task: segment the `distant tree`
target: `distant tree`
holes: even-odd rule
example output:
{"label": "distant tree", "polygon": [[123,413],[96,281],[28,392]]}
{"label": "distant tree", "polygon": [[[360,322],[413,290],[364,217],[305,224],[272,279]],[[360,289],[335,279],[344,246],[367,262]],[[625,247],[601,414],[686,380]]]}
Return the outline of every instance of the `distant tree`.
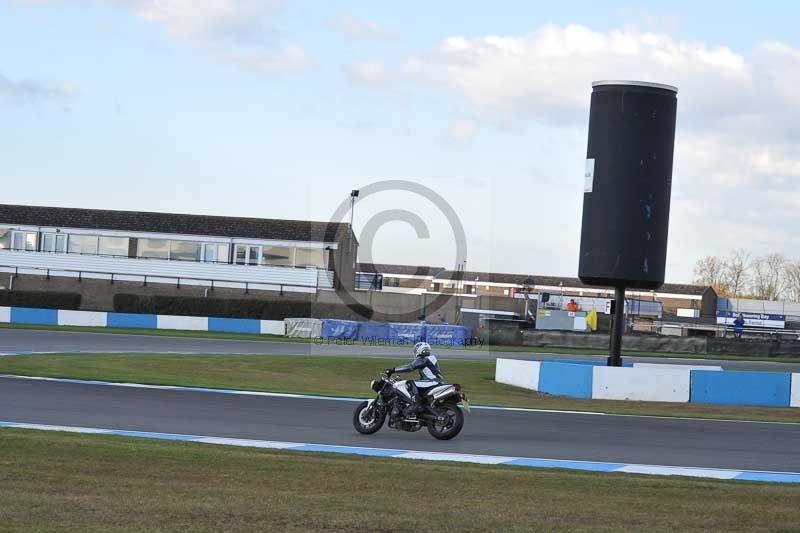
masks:
{"label": "distant tree", "polygon": [[694,269],[694,283],[699,285],[712,286],[719,296],[725,296],[729,294],[728,285],[726,279],[726,275],[725,260],[716,256],[706,256],[696,262]]}
{"label": "distant tree", "polygon": [[753,264],[752,273],[751,291],[756,299],[769,300],[777,300],[781,297],[785,287],[785,272],[788,261],[784,255],[777,253],[772,253],[755,260]]}
{"label": "distant tree", "polygon": [[744,249],[739,249],[732,252],[724,261],[724,280],[730,295],[735,298],[742,297],[749,282],[752,259],[751,253]]}
{"label": "distant tree", "polygon": [[784,276],[786,296],[789,300],[796,302],[800,302],[800,260],[789,262],[785,265]]}

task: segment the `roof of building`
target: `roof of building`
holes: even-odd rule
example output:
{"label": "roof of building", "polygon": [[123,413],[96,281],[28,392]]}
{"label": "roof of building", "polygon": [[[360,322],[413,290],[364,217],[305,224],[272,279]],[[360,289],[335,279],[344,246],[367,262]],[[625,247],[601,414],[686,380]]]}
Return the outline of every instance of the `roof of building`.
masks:
{"label": "roof of building", "polygon": [[306,221],[165,213],[34,206],[10,205],[0,204],[0,223],[12,225],[23,225],[138,232],[229,237],[236,238],[267,239],[319,242],[334,242],[342,240],[349,228],[349,224]]}
{"label": "roof of building", "polygon": [[433,277],[438,273],[446,269],[443,267],[421,266],[389,264],[357,263],[357,270],[360,272],[402,275],[428,277]]}
{"label": "roof of building", "polygon": [[[519,285],[529,285],[548,286],[580,289],[592,287],[583,283],[578,278],[570,277],[544,276],[539,275],[478,272],[469,271],[463,272],[447,270],[437,274],[436,279],[448,280],[461,279],[465,281],[476,281],[491,283],[503,283]],[[699,285],[679,284],[665,284],[655,292],[673,294],[694,295],[698,296],[703,294],[709,287]]]}

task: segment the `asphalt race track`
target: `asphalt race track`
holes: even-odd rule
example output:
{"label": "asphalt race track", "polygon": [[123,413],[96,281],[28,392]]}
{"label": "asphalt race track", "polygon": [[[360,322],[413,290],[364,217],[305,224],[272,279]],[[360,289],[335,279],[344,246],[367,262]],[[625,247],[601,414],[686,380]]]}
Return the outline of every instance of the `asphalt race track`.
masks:
{"label": "asphalt race track", "polygon": [[[331,356],[344,355],[370,357],[397,357],[406,358],[411,356],[411,346],[372,346],[359,343],[351,345],[301,343],[295,342],[231,340],[218,339],[73,332],[46,331],[0,328],[0,354],[31,353],[149,353],[307,355]],[[531,347],[531,352],[507,352],[499,350],[455,349],[442,349],[436,352],[440,359],[494,359],[499,357],[514,359],[582,359],[604,361],[606,356],[597,355],[549,354]],[[687,364],[715,364],[731,370],[765,370],[791,372],[800,372],[800,363],[780,363],[768,361],[731,361],[707,359],[702,360],[677,357],[662,358],[625,356],[625,362],[636,362]]]}
{"label": "asphalt race track", "polygon": [[402,433],[385,428],[374,436],[361,436],[352,429],[351,420],[354,405],[353,401],[253,396],[196,391],[145,389],[43,381],[15,378],[0,378],[0,420],[17,422],[202,435],[225,437],[457,453],[718,468],[800,472],[800,454],[796,448],[800,438],[800,425],[547,412],[474,410],[467,418],[465,429],[459,437],[449,442],[436,441],[423,430],[416,433]]}

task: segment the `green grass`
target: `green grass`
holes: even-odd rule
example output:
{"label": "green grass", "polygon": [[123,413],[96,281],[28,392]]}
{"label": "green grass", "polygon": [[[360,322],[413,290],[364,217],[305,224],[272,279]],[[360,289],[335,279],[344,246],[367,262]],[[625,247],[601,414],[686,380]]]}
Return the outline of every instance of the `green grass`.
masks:
{"label": "green grass", "polygon": [[302,453],[103,436],[2,429],[0,433],[0,521],[3,531],[385,531],[531,531],[610,530],[671,531],[796,530],[800,521],[800,487],[775,484],[533,469],[515,467],[416,462],[406,460]]}
{"label": "green grass", "polygon": [[[315,343],[313,339],[287,337],[276,335],[264,335],[233,333],[132,328],[117,328],[74,326],[57,326],[14,324],[0,324],[0,329],[16,329],[108,334],[117,334],[174,337],[231,340],[309,344]],[[608,350],[588,348],[573,348],[495,345],[486,343],[462,347],[437,346],[437,350],[470,350],[506,352],[562,354],[567,355],[608,355]],[[668,353],[643,352],[623,350],[623,356],[663,358],[712,359],[738,361],[765,361],[785,363],[800,363],[800,357],[714,354]]]}
{"label": "green grass", "polygon": [[[148,355],[93,354],[89,355],[62,355],[8,356],[0,358],[0,374],[7,374],[153,384],[242,389],[246,390],[365,397],[370,396],[369,382],[383,369],[407,361],[399,359],[327,356],[227,355]],[[800,423],[800,409],[675,403],[590,400],[550,396],[494,382],[495,361],[447,360],[442,362],[442,369],[449,381],[461,383],[473,404],[584,411],[598,411],[620,414],[757,420]]]}

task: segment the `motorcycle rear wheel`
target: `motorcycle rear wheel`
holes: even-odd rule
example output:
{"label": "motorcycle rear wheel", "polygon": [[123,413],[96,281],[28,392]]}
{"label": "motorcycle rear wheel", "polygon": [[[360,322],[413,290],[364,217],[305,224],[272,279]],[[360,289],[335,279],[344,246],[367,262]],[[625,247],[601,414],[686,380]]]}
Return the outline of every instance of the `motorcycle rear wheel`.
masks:
{"label": "motorcycle rear wheel", "polygon": [[428,424],[427,428],[431,436],[439,440],[449,440],[457,436],[462,430],[464,422],[464,415],[461,409],[456,403],[448,402],[438,409],[445,412],[448,419],[447,423],[441,424],[437,422],[432,422]]}
{"label": "motorcycle rear wheel", "polygon": [[369,435],[376,433],[383,425],[386,417],[386,413],[373,408],[370,415],[367,411],[369,404],[366,400],[356,407],[353,417],[353,423],[355,430],[362,434]]}

